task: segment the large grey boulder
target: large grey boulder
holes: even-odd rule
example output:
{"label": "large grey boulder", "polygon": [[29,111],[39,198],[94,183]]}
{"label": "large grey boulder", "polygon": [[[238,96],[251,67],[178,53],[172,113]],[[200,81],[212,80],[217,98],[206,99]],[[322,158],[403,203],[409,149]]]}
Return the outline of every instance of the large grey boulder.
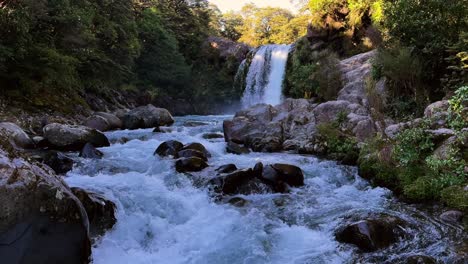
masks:
{"label": "large grey boulder", "polygon": [[96,147],[102,147],[109,146],[110,144],[106,136],[102,133],[94,129],[83,126],[69,125],[60,124],[56,123],[53,123],[48,125],[43,128],[44,136],[53,147],[58,149],[75,151],[79,151],[84,147],[86,143],[90,143]]}
{"label": "large grey boulder", "polygon": [[0,124],[0,131],[4,131],[4,134],[15,147],[27,149],[34,148],[35,144],[34,142],[20,127],[13,123],[7,122],[3,122],[1,123]]}
{"label": "large grey boulder", "polygon": [[84,124],[87,127],[95,129],[103,132],[109,130],[110,126],[109,122],[103,117],[95,115],[93,115],[86,120]]}
{"label": "large grey boulder", "polygon": [[168,110],[161,108],[157,108],[154,106],[149,104],[149,105],[138,107],[126,113],[122,118],[123,124],[123,128],[129,129],[148,128],[153,128],[155,127],[172,125],[174,123],[174,119]]}
{"label": "large grey boulder", "polygon": [[91,250],[88,230],[89,226],[87,215],[82,205],[65,183],[48,168],[30,163],[19,157],[9,157],[5,151],[0,147],[0,201],[1,205],[0,224],[0,254],[2,263],[74,263],[79,264],[88,263]]}
{"label": "large grey boulder", "polygon": [[105,119],[109,125],[108,130],[114,130],[122,128],[123,124],[121,119],[115,115],[110,113],[102,112],[98,112],[94,113],[95,116],[99,116]]}

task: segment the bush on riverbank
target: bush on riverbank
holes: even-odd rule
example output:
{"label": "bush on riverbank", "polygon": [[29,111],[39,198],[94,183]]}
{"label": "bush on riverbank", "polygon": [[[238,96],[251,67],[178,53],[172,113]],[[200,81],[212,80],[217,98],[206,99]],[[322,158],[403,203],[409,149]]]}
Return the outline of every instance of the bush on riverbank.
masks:
{"label": "bush on riverbank", "polygon": [[360,172],[363,177],[371,179],[375,184],[387,187],[393,190],[404,198],[417,202],[430,201],[441,201],[452,207],[463,210],[468,210],[466,187],[468,183],[467,171],[468,167],[468,152],[467,143],[468,137],[466,111],[468,104],[468,87],[461,87],[450,101],[450,107],[448,113],[447,124],[453,131],[453,135],[444,136],[432,131],[431,126],[435,122],[428,117],[421,120],[409,128],[403,130],[393,139],[379,136],[371,140],[361,149],[359,161]]}

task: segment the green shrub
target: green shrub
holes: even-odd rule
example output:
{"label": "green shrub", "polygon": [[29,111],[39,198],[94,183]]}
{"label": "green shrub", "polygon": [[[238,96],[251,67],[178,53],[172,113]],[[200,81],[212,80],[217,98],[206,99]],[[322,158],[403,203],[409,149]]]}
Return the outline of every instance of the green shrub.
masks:
{"label": "green shrub", "polygon": [[465,108],[468,107],[468,86],[463,86],[455,91],[454,95],[449,101],[450,106],[449,111],[449,115],[448,122],[450,127],[454,129],[460,130],[463,128],[468,127],[468,114]]}
{"label": "green shrub", "polygon": [[342,128],[343,125],[347,118],[346,112],[339,112],[336,119],[332,122],[319,124],[317,127],[319,135],[319,139],[322,144],[325,148],[325,153],[331,158],[339,160],[345,160],[349,163],[355,163],[358,158],[359,154],[357,147],[357,142],[355,138],[349,132]]}
{"label": "green shrub", "polygon": [[416,105],[417,112],[422,112],[428,100],[422,77],[423,69],[423,65],[417,55],[413,54],[412,49],[406,47],[394,46],[379,49],[376,57],[373,61],[373,67],[372,74],[375,78],[386,77],[387,81],[386,85],[390,98],[387,110],[392,117],[400,117],[412,114],[417,114],[414,110]]}
{"label": "green shrub", "polygon": [[441,200],[449,206],[455,208],[463,210],[468,210],[468,191],[466,190],[461,186],[450,186],[452,187],[445,188],[441,193]]}

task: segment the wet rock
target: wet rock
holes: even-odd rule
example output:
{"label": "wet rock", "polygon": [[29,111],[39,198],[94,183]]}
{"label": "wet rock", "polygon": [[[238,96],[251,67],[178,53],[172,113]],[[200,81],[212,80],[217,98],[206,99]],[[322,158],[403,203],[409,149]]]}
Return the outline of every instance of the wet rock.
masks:
{"label": "wet rock", "polygon": [[123,125],[123,124],[120,118],[115,115],[110,113],[101,112],[97,112],[93,114],[96,116],[99,116],[103,118],[107,121],[108,125],[108,130],[112,130],[121,129]]}
{"label": "wet rock", "polygon": [[33,141],[20,127],[13,123],[7,122],[3,122],[1,123],[0,124],[0,131],[3,131],[3,135],[5,135],[9,140],[12,144],[14,146],[18,148],[29,149],[36,147]]}
{"label": "wet rock", "polygon": [[213,139],[224,138],[224,135],[219,133],[206,133],[205,135],[204,133],[202,137],[205,139]]}
{"label": "wet rock", "polygon": [[235,164],[225,164],[227,165],[223,165],[216,169],[217,172],[221,174],[222,173],[229,173],[237,170],[237,168]]}
{"label": "wet rock", "polygon": [[74,161],[61,152],[53,151],[49,151],[44,154],[42,158],[42,162],[51,168],[58,174],[65,174],[73,169],[73,167]]}
{"label": "wet rock", "polygon": [[283,164],[275,164],[271,165],[268,165],[263,168],[262,179],[265,180],[274,186],[278,188],[283,188],[281,184],[285,183],[293,187],[299,187],[304,185],[304,176],[302,170],[298,167],[293,165]]}
{"label": "wet rock", "polygon": [[100,151],[95,148],[91,143],[86,143],[86,144],[80,152],[79,156],[83,158],[94,159],[98,159],[102,158],[104,154]]}
{"label": "wet rock", "polygon": [[243,154],[249,154],[250,152],[250,150],[246,147],[236,143],[232,142],[228,142],[226,147],[226,151],[229,153],[240,155]]}
{"label": "wet rock", "polygon": [[200,171],[207,167],[208,167],[208,165],[203,159],[195,157],[191,157],[189,158],[182,158],[177,160],[175,165],[176,167],[176,171],[180,173],[187,172],[195,172]]}
{"label": "wet rock", "polygon": [[209,125],[209,123],[197,121],[186,121],[183,125],[183,126],[188,127],[193,127],[204,126]]}
{"label": "wet rock", "polygon": [[336,239],[340,242],[354,244],[360,249],[366,252],[370,252],[387,247],[396,242],[404,235],[403,230],[400,226],[404,224],[402,220],[392,217],[382,217],[380,218],[363,220],[349,225],[335,233]]}
{"label": "wet rock", "polygon": [[170,141],[166,141],[159,145],[154,154],[154,155],[165,156],[172,156],[176,157],[178,152],[183,148],[183,144],[181,142],[173,140],[168,140]]}
{"label": "wet rock", "polygon": [[80,264],[89,262],[91,250],[88,232],[89,225],[86,213],[81,203],[70,190],[66,184],[48,168],[30,163],[19,157],[14,159],[8,157],[4,151],[0,148],[0,202],[2,206],[2,213],[0,219],[0,253],[2,263],[73,263]]}
{"label": "wet rock", "polygon": [[115,211],[116,207],[114,203],[106,199],[101,195],[78,188],[75,187],[71,189],[75,196],[80,200],[86,211],[89,220],[90,226],[90,233],[91,237],[95,237],[103,235],[106,231],[112,228],[116,224]]}
{"label": "wet rock", "polygon": [[37,148],[44,148],[48,147],[48,142],[44,137],[40,136],[36,136],[32,138],[33,141]]}
{"label": "wet rock", "polygon": [[110,145],[109,141],[105,135],[97,130],[82,126],[65,125],[56,123],[52,123],[44,127],[44,137],[46,138],[53,148],[64,150],[77,151],[82,149],[86,143],[90,143],[97,147],[104,147]]}
{"label": "wet rock", "polygon": [[446,222],[461,222],[463,218],[463,213],[459,211],[454,210],[450,210],[443,213],[439,216],[441,220],[445,221]]}
{"label": "wet rock", "polygon": [[204,153],[197,150],[191,149],[184,149],[186,150],[182,150],[177,153],[177,157],[180,158],[185,158],[196,157],[201,159],[205,161],[205,162],[209,160],[208,159]]}
{"label": "wet rock", "polygon": [[246,195],[258,193],[270,193],[274,191],[267,185],[262,182],[257,178],[255,176],[252,169],[245,169],[243,170],[238,170],[231,173],[216,177],[210,180],[209,184],[213,186],[215,192],[230,195],[238,194],[242,194]]}
{"label": "wet rock", "polygon": [[436,259],[433,258],[429,256],[421,255],[414,255],[407,258],[406,261],[407,264],[435,264],[437,263]]}
{"label": "wet rock", "polygon": [[161,126],[171,125],[175,122],[168,110],[161,108],[157,108],[152,105],[147,105],[145,106],[138,107],[126,113],[122,118],[123,128],[130,129],[147,128],[151,128]]}
{"label": "wet rock", "polygon": [[240,197],[234,197],[230,199],[229,199],[228,203],[236,207],[243,207],[249,203],[248,201]]}
{"label": "wet rock", "polygon": [[260,178],[262,177],[263,169],[264,168],[263,163],[259,162],[257,163],[256,163],[253,169],[253,173],[255,177]]}
{"label": "wet rock", "polygon": [[200,151],[200,152],[204,153],[205,156],[209,158],[211,155],[204,146],[200,143],[190,143],[183,146],[182,150],[188,150],[188,149]]}
{"label": "wet rock", "polygon": [[86,120],[84,124],[87,127],[95,129],[103,132],[109,130],[110,126],[110,125],[107,120],[103,117],[95,115],[93,115]]}

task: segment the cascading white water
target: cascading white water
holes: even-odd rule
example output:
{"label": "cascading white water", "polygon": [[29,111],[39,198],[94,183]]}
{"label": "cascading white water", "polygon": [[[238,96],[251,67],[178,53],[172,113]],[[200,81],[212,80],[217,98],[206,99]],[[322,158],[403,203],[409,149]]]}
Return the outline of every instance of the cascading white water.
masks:
{"label": "cascading white water", "polygon": [[246,84],[242,100],[242,104],[244,108],[260,103],[264,103],[274,105],[281,103],[282,95],[282,88],[288,56],[291,45],[266,45],[260,47],[255,54],[249,67],[246,79]]}
{"label": "cascading white water", "polygon": [[[223,139],[203,139],[204,133],[222,132],[222,121],[231,116],[189,116],[177,118],[172,133],[153,133],[152,129],[116,131],[105,133],[113,144],[109,147],[99,149],[104,153],[104,158],[93,160],[77,158],[78,163],[65,179],[71,185],[99,193],[117,204],[117,224],[93,245],[93,264],[270,264],[341,263],[399,263],[398,259],[413,254],[422,254],[436,257],[444,263],[454,263],[451,258],[454,248],[450,241],[462,241],[464,230],[440,224],[419,210],[394,200],[388,190],[381,188],[373,188],[357,175],[357,168],[340,166],[330,161],[323,161],[311,156],[283,153],[253,153],[242,155],[226,153],[226,144]],[[250,195],[238,195],[248,201],[243,207],[236,207],[213,197],[208,187],[197,185],[198,177],[216,177],[215,167],[233,162],[240,168],[252,168],[258,161],[265,164],[286,163],[301,166],[305,176],[305,187],[291,189],[289,193],[269,193]],[[376,214],[381,213],[399,217],[411,224],[406,228],[409,235],[406,239],[385,250],[362,255],[353,246],[339,243],[335,240],[334,232],[343,221],[351,216]],[[176,172],[173,159],[152,155],[157,146],[167,140],[178,140],[183,143],[201,142],[213,156],[208,161],[210,167],[201,172],[190,175]],[[184,127],[185,121],[202,121],[208,125],[197,127]]]}

